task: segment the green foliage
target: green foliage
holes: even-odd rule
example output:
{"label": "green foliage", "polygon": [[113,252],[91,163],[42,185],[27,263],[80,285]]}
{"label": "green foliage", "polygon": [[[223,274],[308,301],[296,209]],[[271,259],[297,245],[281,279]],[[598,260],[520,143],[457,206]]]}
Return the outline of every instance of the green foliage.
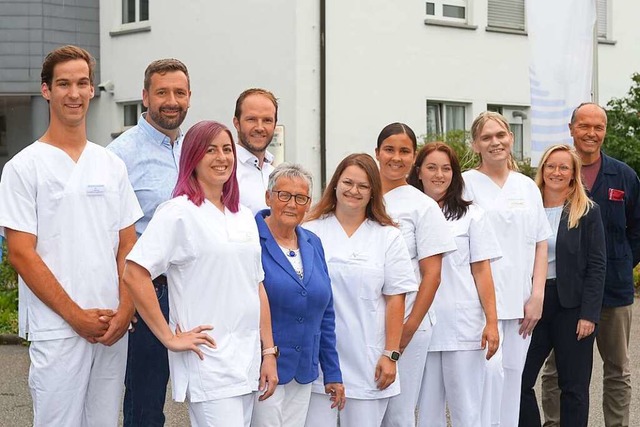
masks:
{"label": "green foliage", "polygon": [[[471,137],[470,132],[461,130],[455,130],[442,134],[429,134],[421,136],[422,144],[419,144],[419,149],[428,142],[439,141],[444,142],[453,148],[459,160],[462,171],[465,171],[477,167],[479,163],[479,156],[472,151],[471,146]],[[531,165],[529,157],[517,162],[519,171],[533,179],[537,169]]]}
{"label": "green foliage", "polygon": [[615,98],[609,101],[606,109],[608,121],[607,126],[607,134],[603,146],[603,151],[609,155],[628,164],[631,167],[640,175],[640,73],[634,73],[632,76],[632,84],[625,98]]}
{"label": "green foliage", "polygon": [[6,242],[3,242],[3,254],[0,266],[0,334],[7,333],[17,334],[18,330],[18,298],[17,277],[16,273],[7,260],[7,255]]}

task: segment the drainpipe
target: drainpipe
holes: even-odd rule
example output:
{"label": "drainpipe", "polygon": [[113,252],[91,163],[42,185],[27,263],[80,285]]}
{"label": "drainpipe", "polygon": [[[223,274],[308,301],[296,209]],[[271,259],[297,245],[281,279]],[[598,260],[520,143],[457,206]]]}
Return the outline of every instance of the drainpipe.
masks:
{"label": "drainpipe", "polygon": [[319,75],[320,81],[320,154],[321,180],[321,189],[324,191],[327,179],[326,168],[327,164],[326,159],[326,0],[320,0],[320,21],[319,25],[320,29],[320,71]]}

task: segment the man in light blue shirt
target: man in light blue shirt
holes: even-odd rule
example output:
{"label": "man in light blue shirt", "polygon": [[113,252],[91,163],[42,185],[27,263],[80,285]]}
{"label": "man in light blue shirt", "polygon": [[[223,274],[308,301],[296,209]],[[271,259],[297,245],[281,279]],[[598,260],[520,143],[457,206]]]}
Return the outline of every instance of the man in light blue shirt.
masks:
{"label": "man in light blue shirt", "polygon": [[[141,117],[137,125],[123,133],[107,147],[125,162],[130,180],[145,216],[134,225],[138,236],[143,233],[159,204],[170,199],[177,180],[182,136],[180,126],[186,117],[191,93],[188,71],[183,63],[175,59],[163,59],[152,62],[145,71],[143,103],[147,110]],[[124,427],[145,426],[164,426],[165,417],[163,411],[169,372],[167,351],[139,316],[134,331],[130,333],[123,409]],[[166,276],[162,275],[153,280],[161,310],[168,321],[169,308]]]}

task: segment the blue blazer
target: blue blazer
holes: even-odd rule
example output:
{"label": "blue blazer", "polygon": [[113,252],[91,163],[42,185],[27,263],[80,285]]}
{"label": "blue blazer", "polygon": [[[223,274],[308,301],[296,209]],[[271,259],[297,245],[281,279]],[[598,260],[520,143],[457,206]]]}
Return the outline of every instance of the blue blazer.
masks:
{"label": "blue blazer", "polygon": [[341,383],[342,379],[336,347],[335,322],[331,284],[321,242],[315,234],[297,225],[296,230],[304,272],[304,279],[300,279],[272,235],[264,219],[270,215],[270,210],[266,209],[257,213],[256,218],[262,251],[262,263],[265,274],[264,284],[270,305],[274,341],[280,350],[280,356],[277,361],[279,384],[285,384],[294,379],[301,384],[308,384],[319,377],[318,364],[322,367],[324,383]]}

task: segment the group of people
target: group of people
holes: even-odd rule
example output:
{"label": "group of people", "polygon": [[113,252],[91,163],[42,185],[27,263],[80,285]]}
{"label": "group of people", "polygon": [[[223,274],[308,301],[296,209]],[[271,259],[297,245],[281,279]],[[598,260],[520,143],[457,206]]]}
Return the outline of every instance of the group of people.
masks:
{"label": "group of people", "polygon": [[144,74],[143,103],[147,109],[137,124],[104,148],[86,140],[86,113],[93,94],[93,58],[83,49],[68,45],[50,52],[42,67],[42,94],[49,103],[50,125],[44,135],[5,164],[0,183],[0,230],[7,240],[9,258],[20,277],[20,333],[31,341],[29,382],[36,426],[116,425],[124,386],[124,426],[163,426],[163,407],[169,377],[174,400],[187,401],[193,426],[389,426],[447,426],[446,407],[454,426],[541,426],[533,386],[544,364],[543,404],[547,421],[563,426],[587,426],[593,346],[596,341],[605,365],[604,410],[607,426],[629,425],[630,378],[628,348],[633,288],[632,268],[640,261],[640,182],[632,169],[600,151],[606,131],[606,112],[592,102],[577,107],[569,125],[575,146],[556,145],[545,150],[534,181],[518,172],[512,153],[513,137],[506,119],[494,111],[480,114],[472,124],[472,148],[481,161],[477,168],[463,172],[454,150],[443,142],[428,143],[419,150],[415,133],[404,123],[392,123],[381,129],[372,155],[350,154],[339,163],[319,201],[312,204],[313,176],[301,165],[286,163],[275,166],[267,149],[276,128],[278,103],[271,91],[249,88],[236,101],[233,121],[238,141],[221,122],[201,121],[182,133],[191,93],[188,69],[175,58],[151,62]]}

